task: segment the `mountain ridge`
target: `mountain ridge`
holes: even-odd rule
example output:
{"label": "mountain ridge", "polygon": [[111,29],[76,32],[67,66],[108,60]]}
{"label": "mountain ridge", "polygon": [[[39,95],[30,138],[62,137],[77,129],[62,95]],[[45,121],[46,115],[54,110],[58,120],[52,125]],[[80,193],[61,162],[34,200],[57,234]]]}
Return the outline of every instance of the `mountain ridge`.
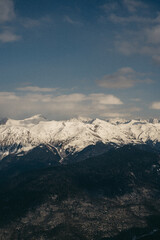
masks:
{"label": "mountain ridge", "polygon": [[136,120],[114,119],[106,120],[85,118],[81,117],[62,121],[48,120],[40,114],[22,120],[6,119],[0,122],[0,159],[2,159],[8,155],[15,154],[25,153],[41,144],[48,145],[48,144],[57,149],[61,159],[61,163],[69,155],[73,155],[82,151],[89,146],[96,146],[97,143],[101,143],[107,146],[109,145],[120,146],[131,144],[135,145],[148,144],[157,145],[160,141],[160,120],[156,119],[143,120],[141,119]]}

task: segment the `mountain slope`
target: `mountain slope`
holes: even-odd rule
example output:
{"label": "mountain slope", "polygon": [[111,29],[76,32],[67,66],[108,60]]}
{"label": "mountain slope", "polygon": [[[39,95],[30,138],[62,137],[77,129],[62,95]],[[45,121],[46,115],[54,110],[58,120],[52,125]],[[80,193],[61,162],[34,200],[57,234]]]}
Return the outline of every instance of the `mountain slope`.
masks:
{"label": "mountain slope", "polygon": [[19,173],[41,169],[45,168],[59,165],[60,157],[56,149],[53,147],[49,145],[42,145],[42,144],[32,149],[26,153],[16,154],[9,155],[3,158],[0,163],[0,172],[1,172],[0,176],[4,178],[4,177],[9,175],[11,176],[15,176],[19,174]]}
{"label": "mountain slope", "polygon": [[14,120],[10,119],[3,121],[0,126],[0,158],[2,159],[6,156],[10,154],[17,154],[21,152],[26,152],[41,144],[48,144],[56,148],[61,158],[61,162],[66,159],[68,155],[73,155],[82,151],[89,146],[95,146],[98,142],[106,145],[120,146],[128,144],[151,144],[160,148],[158,144],[160,141],[160,122],[157,120],[148,121],[146,120],[133,120],[129,121],[125,120],[114,120],[106,121],[98,119],[93,120],[80,118],[78,119],[73,119],[66,121],[49,121],[44,118],[40,115],[38,115],[22,120]]}
{"label": "mountain slope", "polygon": [[124,239],[132,240],[149,233],[157,229],[151,240],[156,239],[157,235],[160,236],[160,209],[160,165],[159,163],[160,159],[158,154],[141,150],[136,147],[126,146],[96,157],[71,165],[62,165],[52,168],[20,174],[17,177],[9,175],[1,184],[0,197],[0,239],[5,240],[19,239],[23,240],[27,239],[60,240],[76,240],[92,240]]}

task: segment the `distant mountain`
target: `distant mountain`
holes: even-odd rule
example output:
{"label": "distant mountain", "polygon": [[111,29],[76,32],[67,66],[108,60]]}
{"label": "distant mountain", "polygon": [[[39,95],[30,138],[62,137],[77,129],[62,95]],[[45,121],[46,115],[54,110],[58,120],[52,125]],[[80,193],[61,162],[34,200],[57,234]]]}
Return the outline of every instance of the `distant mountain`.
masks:
{"label": "distant mountain", "polygon": [[[110,150],[102,155],[85,160],[74,164],[51,166],[46,166],[42,169],[25,172],[20,167],[18,175],[15,167],[4,176],[4,172],[0,170],[0,239],[5,240],[19,239],[24,240],[36,240],[40,239],[47,240],[125,240],[156,240],[160,238],[160,154],[140,149],[134,146],[123,146],[123,147]],[[39,154],[38,158],[43,162],[41,155],[48,149],[44,146],[36,149]],[[53,149],[56,158],[57,152]],[[26,161],[30,161],[26,155]],[[48,159],[48,164],[52,159]],[[19,167],[19,162],[15,163]]]}
{"label": "distant mountain", "polygon": [[133,120],[115,119],[106,121],[98,119],[92,120],[93,119],[83,118],[72,119],[65,121],[49,121],[41,115],[37,115],[23,120],[3,119],[0,123],[0,159],[2,159],[9,155],[24,155],[34,148],[40,145],[45,145],[55,149],[59,155],[61,164],[73,161],[71,160],[77,161],[82,160],[88,157],[100,154],[110,149],[130,144],[135,145],[148,145],[160,151],[160,122],[158,119],[142,120]]}

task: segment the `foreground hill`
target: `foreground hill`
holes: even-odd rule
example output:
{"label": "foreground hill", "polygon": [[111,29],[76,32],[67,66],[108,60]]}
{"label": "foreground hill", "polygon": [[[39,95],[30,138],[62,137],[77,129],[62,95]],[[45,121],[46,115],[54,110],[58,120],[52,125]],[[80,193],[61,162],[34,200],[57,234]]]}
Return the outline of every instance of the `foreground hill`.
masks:
{"label": "foreground hill", "polygon": [[9,240],[15,239],[28,240],[40,239],[45,240],[51,239],[60,240],[112,240],[120,239],[135,240],[160,239],[160,158],[158,153],[144,150],[131,146],[125,146],[115,150],[111,150],[102,155],[79,162],[74,164],[66,165],[43,166],[40,170],[24,171],[20,167],[18,173],[14,174],[17,170],[16,163],[12,169],[12,174],[4,174],[8,169],[7,165],[0,177],[0,239]]}

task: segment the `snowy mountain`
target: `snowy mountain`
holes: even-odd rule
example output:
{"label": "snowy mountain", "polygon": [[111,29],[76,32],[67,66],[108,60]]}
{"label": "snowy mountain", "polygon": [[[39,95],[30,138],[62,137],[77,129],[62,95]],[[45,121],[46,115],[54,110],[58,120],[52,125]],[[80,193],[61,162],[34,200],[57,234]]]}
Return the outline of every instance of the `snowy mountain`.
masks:
{"label": "snowy mountain", "polygon": [[118,147],[129,144],[146,144],[150,143],[154,145],[160,143],[160,121],[156,119],[144,120],[135,120],[115,119],[106,121],[98,119],[93,120],[88,118],[76,118],[64,121],[50,121],[40,115],[36,115],[32,117],[22,120],[4,119],[0,121],[0,160],[10,154],[23,155],[32,149],[42,144],[46,145],[48,149],[53,148],[57,151],[61,159],[61,162],[70,155],[72,156],[83,151],[90,146],[95,146],[100,143],[104,146],[111,145]]}

